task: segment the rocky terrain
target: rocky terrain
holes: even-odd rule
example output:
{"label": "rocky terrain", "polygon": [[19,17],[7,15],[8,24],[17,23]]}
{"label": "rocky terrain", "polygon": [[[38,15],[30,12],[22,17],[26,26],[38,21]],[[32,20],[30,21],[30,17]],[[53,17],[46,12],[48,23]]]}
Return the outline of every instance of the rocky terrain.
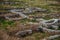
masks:
{"label": "rocky terrain", "polygon": [[0,40],[60,40],[60,3],[59,5],[60,1],[58,0],[1,0],[0,3]]}

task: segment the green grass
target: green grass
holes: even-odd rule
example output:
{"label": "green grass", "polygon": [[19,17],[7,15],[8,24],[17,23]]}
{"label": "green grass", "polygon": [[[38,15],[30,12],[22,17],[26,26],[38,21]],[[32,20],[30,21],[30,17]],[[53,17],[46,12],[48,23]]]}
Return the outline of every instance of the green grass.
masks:
{"label": "green grass", "polygon": [[52,19],[50,16],[47,16],[43,17],[43,19],[47,20]]}
{"label": "green grass", "polygon": [[58,30],[60,30],[60,26],[59,24]]}
{"label": "green grass", "polygon": [[49,36],[49,34],[43,33],[37,32],[39,33],[36,33],[32,34],[32,38],[34,35],[35,39],[36,40],[40,40],[45,37]]}
{"label": "green grass", "polygon": [[56,38],[52,40],[60,40],[60,37]]}
{"label": "green grass", "polygon": [[32,22],[37,22],[36,19],[32,19],[32,20],[26,18],[21,20],[20,19],[20,23]]}
{"label": "green grass", "polygon": [[14,21],[9,21],[2,19],[0,21],[0,26],[1,24],[0,29],[3,29],[9,26],[9,25],[12,26],[14,25]]}

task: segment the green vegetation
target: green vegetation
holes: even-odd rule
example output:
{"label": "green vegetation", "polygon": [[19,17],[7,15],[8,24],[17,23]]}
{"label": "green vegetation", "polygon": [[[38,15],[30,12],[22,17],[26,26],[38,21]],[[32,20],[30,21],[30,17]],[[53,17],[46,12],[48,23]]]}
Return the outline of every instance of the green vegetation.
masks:
{"label": "green vegetation", "polygon": [[47,16],[43,17],[43,19],[47,20],[52,19],[50,16]]}
{"label": "green vegetation", "polygon": [[60,24],[58,29],[59,31],[60,29]]}
{"label": "green vegetation", "polygon": [[14,25],[14,21],[9,21],[2,19],[0,21],[0,26],[1,24],[0,29],[3,28],[5,28],[9,26],[9,25],[12,26]]}
{"label": "green vegetation", "polygon": [[60,6],[60,4],[50,4],[50,6]]}
{"label": "green vegetation", "polygon": [[56,38],[52,40],[60,40],[60,37]]}
{"label": "green vegetation", "polygon": [[21,20],[20,19],[20,23],[32,22],[37,22],[36,19],[32,19],[32,20],[26,18]]}
{"label": "green vegetation", "polygon": [[[40,40],[45,37],[48,36],[49,36],[49,34],[43,33],[37,32],[39,33],[36,33],[32,34],[32,38],[34,35],[35,40]],[[30,37],[31,37],[31,36],[30,35]]]}

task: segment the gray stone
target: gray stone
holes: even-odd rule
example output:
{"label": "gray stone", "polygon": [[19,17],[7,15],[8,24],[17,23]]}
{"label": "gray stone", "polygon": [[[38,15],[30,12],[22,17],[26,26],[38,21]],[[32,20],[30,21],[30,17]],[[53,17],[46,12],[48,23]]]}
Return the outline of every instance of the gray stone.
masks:
{"label": "gray stone", "polygon": [[32,30],[26,30],[24,31],[20,31],[16,33],[16,36],[23,37],[27,36],[28,35],[32,34]]}

